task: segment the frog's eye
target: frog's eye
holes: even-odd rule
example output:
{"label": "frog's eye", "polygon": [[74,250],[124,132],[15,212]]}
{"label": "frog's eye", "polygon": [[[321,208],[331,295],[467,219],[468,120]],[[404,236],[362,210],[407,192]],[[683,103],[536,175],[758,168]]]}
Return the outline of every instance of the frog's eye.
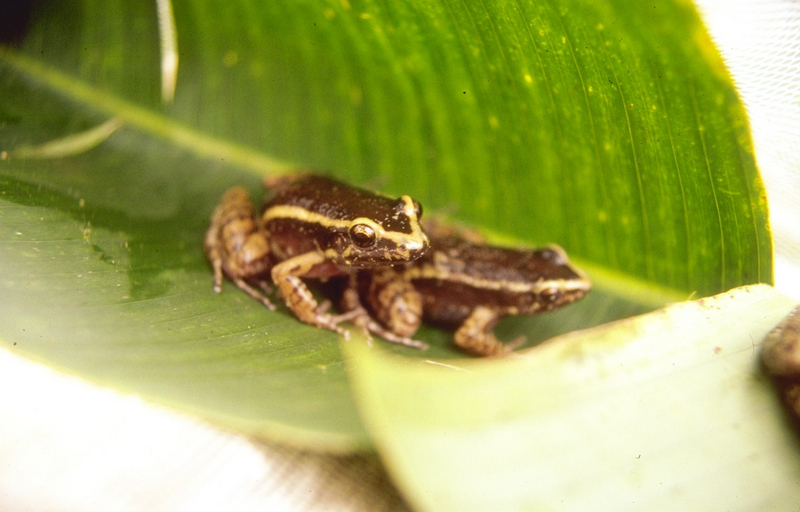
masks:
{"label": "frog's eye", "polygon": [[369,248],[375,245],[377,241],[377,237],[374,229],[366,224],[356,224],[350,227],[349,232],[350,237],[353,244],[360,248]]}
{"label": "frog's eye", "polygon": [[553,260],[557,258],[558,257],[557,253],[553,250],[549,248],[546,248],[539,251],[540,257],[546,260]]}
{"label": "frog's eye", "polygon": [[562,265],[566,263],[565,258],[562,252],[552,247],[547,247],[538,251],[541,258],[545,260],[549,261],[556,265]]}

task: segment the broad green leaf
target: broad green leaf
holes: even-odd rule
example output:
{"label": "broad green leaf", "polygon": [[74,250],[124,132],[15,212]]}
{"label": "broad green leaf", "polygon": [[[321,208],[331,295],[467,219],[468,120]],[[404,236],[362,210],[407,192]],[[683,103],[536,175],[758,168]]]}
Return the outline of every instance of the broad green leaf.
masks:
{"label": "broad green leaf", "polygon": [[406,497],[418,511],[627,510],[715,510],[724,511],[791,510],[800,501],[800,468],[797,453],[798,444],[769,380],[760,372],[757,353],[761,340],[796,304],[763,284],[675,306],[599,328],[569,334],[500,362],[460,361],[445,366],[393,356],[355,344],[347,345],[354,358],[352,373],[366,424],[383,460]]}
{"label": "broad green leaf", "polygon": [[[547,317],[506,320],[497,331],[504,339],[525,333],[531,345],[557,334],[650,310],[668,301],[717,292],[739,284],[771,281],[770,239],[762,187],[755,169],[744,112],[721,62],[690,4],[665,1],[654,6],[622,1],[385,2],[345,0],[198,2],[183,0],[173,2],[180,62],[174,103],[162,106],[158,24],[155,3],[96,0],[33,2],[28,30],[15,45],[0,46],[0,291],[0,341],[7,348],[89,378],[194,412],[221,424],[300,445],[342,450],[369,445],[343,372],[345,360],[334,335],[297,323],[285,309],[268,313],[231,286],[213,295],[201,242],[212,209],[226,187],[242,183],[259,199],[259,176],[296,166],[324,169],[354,183],[415,196],[429,212],[443,213],[513,244],[559,243],[591,273],[596,289],[583,302]],[[457,358],[445,332],[427,329],[418,336],[433,344],[426,353],[391,346],[393,352],[430,359]]]}

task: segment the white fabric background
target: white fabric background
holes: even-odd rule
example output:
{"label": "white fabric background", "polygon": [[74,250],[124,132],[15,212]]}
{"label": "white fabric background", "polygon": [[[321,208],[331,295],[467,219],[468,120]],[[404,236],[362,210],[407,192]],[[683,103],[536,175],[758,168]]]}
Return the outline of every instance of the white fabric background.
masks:
{"label": "white fabric background", "polygon": [[696,4],[703,15],[710,31],[727,64],[749,114],[758,163],[767,189],[776,254],[775,271],[776,287],[787,295],[800,299],[800,2],[789,0],[697,0]]}
{"label": "white fabric background", "polygon": [[[255,443],[129,396],[96,387],[0,350],[0,511],[112,512],[237,510],[242,511],[407,511],[377,461],[370,457],[333,457]],[[697,0],[698,5],[734,77],[750,115],[757,156],[770,200],[776,252],[776,286],[783,292],[800,300],[800,2],[789,0]]]}

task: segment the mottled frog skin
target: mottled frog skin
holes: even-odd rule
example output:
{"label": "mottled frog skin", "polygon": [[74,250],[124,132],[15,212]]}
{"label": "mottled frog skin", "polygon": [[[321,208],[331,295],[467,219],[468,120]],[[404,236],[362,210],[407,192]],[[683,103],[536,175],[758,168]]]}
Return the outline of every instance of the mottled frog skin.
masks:
{"label": "mottled frog skin", "polygon": [[265,185],[272,195],[257,215],[246,191],[238,186],[227,191],[213,214],[205,240],[205,250],[214,270],[214,290],[219,293],[224,276],[234,282],[238,287],[272,310],[274,304],[257,288],[268,289],[268,278],[277,286],[287,306],[301,321],[347,335],[337,324],[353,315],[332,316],[321,308],[303,281],[310,278],[321,279],[349,275],[358,270],[414,261],[428,250],[429,240],[420,225],[421,209],[419,204],[408,196],[392,198],[347,185],[327,177],[306,173],[266,178]]}

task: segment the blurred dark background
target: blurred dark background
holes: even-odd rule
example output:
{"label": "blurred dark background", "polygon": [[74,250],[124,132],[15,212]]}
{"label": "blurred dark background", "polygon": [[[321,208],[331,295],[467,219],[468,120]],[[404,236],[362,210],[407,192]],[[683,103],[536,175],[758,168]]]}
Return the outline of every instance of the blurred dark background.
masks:
{"label": "blurred dark background", "polygon": [[28,28],[32,13],[37,3],[39,3],[43,0],[0,0],[0,43],[9,44],[14,44],[21,41]]}

